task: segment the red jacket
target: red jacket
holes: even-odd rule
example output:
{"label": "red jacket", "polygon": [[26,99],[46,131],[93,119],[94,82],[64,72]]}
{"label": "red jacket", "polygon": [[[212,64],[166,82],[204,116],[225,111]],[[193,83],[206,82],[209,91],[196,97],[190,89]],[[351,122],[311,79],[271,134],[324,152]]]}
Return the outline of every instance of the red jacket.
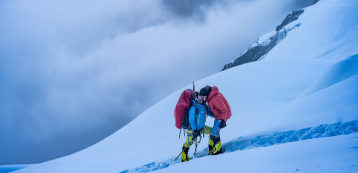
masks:
{"label": "red jacket", "polygon": [[216,86],[212,86],[212,87],[211,91],[209,95],[206,99],[205,101],[207,102],[210,109],[213,114],[217,120],[220,119],[226,120],[230,118],[231,116],[232,115],[230,106],[224,96],[221,94]]}

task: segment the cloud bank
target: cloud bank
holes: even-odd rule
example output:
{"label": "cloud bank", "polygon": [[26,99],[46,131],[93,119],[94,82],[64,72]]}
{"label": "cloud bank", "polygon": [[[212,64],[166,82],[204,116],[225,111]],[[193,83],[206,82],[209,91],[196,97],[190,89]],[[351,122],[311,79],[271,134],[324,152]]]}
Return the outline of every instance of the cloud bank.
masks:
{"label": "cloud bank", "polygon": [[224,64],[235,58],[260,36],[274,29],[291,10],[309,5],[312,1],[298,0],[291,1],[283,0],[251,0],[166,0],[144,1],[140,0],[122,1],[107,0],[103,1],[79,0],[48,1],[44,0],[5,0],[0,2],[0,91],[0,153],[0,164],[20,164],[41,162],[72,153],[97,142],[122,127],[152,105],[166,96],[190,83],[220,71]]}

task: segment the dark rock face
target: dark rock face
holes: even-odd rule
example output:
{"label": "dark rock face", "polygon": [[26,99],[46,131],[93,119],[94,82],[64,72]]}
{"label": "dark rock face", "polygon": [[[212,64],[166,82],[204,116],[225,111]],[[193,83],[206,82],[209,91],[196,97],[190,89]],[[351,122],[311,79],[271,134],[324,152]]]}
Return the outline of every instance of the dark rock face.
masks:
{"label": "dark rock face", "polygon": [[276,45],[278,37],[271,37],[270,39],[270,43],[266,45],[260,46],[262,45],[259,45],[251,47],[244,53],[232,62],[226,64],[222,70],[223,71],[232,67],[233,67],[250,62],[255,61],[256,61],[263,56],[272,49]]}
{"label": "dark rock face", "polygon": [[314,4],[318,2],[320,0],[316,0],[312,3]]}
{"label": "dark rock face", "polygon": [[272,36],[267,40],[262,43],[257,42],[254,44],[249,48],[242,54],[237,58],[223,67],[222,71],[239,65],[251,62],[260,60],[261,59],[272,49],[280,42],[286,37],[288,32],[296,27],[300,27],[300,24],[296,24],[296,25],[290,28],[283,28],[286,26],[290,23],[298,19],[299,17],[304,11],[303,9],[298,9],[300,10],[295,10],[290,14],[286,17],[280,25],[276,27],[276,35]]}
{"label": "dark rock face", "polygon": [[303,9],[298,9],[300,10],[295,10],[290,14],[287,16],[286,17],[280,25],[276,27],[276,31],[279,31],[280,30],[285,26],[294,21],[298,19],[299,17],[304,11]]}

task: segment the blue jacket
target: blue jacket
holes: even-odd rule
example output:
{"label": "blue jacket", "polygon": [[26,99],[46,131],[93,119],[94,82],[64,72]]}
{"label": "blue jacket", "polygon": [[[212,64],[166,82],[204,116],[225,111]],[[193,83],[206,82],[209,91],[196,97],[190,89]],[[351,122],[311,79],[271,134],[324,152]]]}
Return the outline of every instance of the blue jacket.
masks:
{"label": "blue jacket", "polygon": [[[206,120],[206,116],[214,116],[210,114],[210,110],[207,104],[206,103],[203,105],[199,103],[195,102],[197,101],[192,100],[193,104],[193,105],[189,110],[189,121],[191,128],[190,130],[199,130],[203,128],[205,124]],[[198,109],[198,113],[196,116],[195,114],[196,106]]]}

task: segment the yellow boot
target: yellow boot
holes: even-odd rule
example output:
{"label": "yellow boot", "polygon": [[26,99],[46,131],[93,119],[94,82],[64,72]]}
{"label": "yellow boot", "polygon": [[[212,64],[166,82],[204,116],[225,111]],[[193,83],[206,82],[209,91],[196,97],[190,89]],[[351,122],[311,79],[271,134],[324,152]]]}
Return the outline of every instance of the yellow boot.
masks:
{"label": "yellow boot", "polygon": [[222,143],[221,145],[220,135],[218,136],[214,136],[214,137],[210,135],[209,142],[209,149],[208,154],[211,155],[217,155],[222,153]]}
{"label": "yellow boot", "polygon": [[188,152],[190,147],[193,143],[192,138],[193,140],[193,131],[189,130],[188,133],[186,140],[186,141],[183,146],[182,151],[183,151],[181,155],[181,159],[183,163],[184,162],[189,161],[189,157]]}

